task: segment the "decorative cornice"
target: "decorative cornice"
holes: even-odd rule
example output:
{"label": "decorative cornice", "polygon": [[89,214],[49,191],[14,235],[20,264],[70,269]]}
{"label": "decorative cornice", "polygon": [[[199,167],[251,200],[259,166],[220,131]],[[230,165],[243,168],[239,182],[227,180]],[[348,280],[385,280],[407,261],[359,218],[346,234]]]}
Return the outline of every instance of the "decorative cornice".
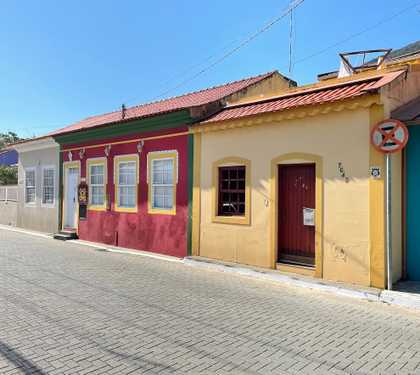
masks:
{"label": "decorative cornice", "polygon": [[47,138],[42,138],[38,139],[30,140],[10,146],[12,148],[19,152],[27,152],[41,150],[43,149],[59,147],[59,144],[51,137],[45,137]]}
{"label": "decorative cornice", "polygon": [[374,94],[372,95],[365,95],[357,98],[318,105],[313,105],[303,106],[281,111],[257,114],[250,116],[211,123],[202,125],[198,124],[192,127],[192,133],[203,133],[230,129],[247,127],[288,120],[298,119],[331,113],[338,112],[345,110],[353,110],[361,108],[368,108],[374,104],[381,104],[379,94]]}

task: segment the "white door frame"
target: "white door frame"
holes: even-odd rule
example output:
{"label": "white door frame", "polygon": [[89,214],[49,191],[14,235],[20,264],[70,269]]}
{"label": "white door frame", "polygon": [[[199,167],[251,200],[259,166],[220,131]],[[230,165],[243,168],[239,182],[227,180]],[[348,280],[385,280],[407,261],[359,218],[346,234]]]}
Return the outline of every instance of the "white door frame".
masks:
{"label": "white door frame", "polygon": [[[66,210],[67,188],[67,183],[68,169],[73,168],[78,168],[79,173],[78,176],[78,183],[80,183],[81,168],[81,164],[80,161],[74,161],[70,162],[64,162],[63,165],[63,189],[62,210],[62,224],[61,226],[63,230],[65,227]],[[76,208],[77,218],[79,214],[79,212],[78,214],[79,208],[78,202],[76,202]],[[76,220],[76,229],[78,232],[78,220]]]}

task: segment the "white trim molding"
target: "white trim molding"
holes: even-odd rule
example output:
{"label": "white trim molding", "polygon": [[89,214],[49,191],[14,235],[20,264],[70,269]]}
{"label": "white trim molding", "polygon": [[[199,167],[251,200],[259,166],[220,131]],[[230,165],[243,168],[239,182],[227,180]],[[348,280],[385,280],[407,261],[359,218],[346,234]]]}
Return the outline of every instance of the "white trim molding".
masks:
{"label": "white trim molding", "polygon": [[[54,165],[43,165],[41,168],[41,193],[40,197],[41,207],[48,208],[53,208],[55,207],[56,199],[57,188],[56,177],[57,179],[56,172],[56,166]],[[44,174],[45,170],[53,170],[53,202],[51,203],[43,203],[44,199]]]}
{"label": "white trim molding", "polygon": [[48,137],[46,138],[36,139],[27,141],[13,145],[13,146],[10,147],[14,149],[19,152],[17,153],[26,152],[40,150],[50,148],[59,148],[59,144],[55,142],[55,141],[52,137]]}
{"label": "white trim molding", "polygon": [[[24,182],[23,180],[24,186],[24,206],[27,207],[36,207],[37,205],[37,169],[34,165],[30,167],[25,167],[24,170]],[[34,187],[34,201],[32,202],[27,202],[27,181],[26,176],[28,171],[34,172],[34,184],[33,189]]]}

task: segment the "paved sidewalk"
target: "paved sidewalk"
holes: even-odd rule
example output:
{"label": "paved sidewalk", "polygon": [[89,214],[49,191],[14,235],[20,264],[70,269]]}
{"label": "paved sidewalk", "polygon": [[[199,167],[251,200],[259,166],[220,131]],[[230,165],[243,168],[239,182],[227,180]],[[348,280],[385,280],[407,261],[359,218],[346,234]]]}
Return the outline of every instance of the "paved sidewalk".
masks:
{"label": "paved sidewalk", "polygon": [[[116,253],[148,257],[163,260],[174,262],[184,262],[184,264],[195,267],[231,273],[263,280],[277,282],[288,285],[335,294],[336,295],[377,302],[419,310],[420,312],[420,282],[403,282],[399,283],[395,286],[395,290],[390,291],[324,280],[307,276],[298,275],[271,270],[263,268],[259,268],[198,257],[177,258],[150,252],[135,250],[97,243],[79,240],[73,240],[67,242],[101,250]],[[28,234],[43,238],[52,239],[52,235],[44,233],[25,230],[26,229],[0,225],[0,230],[7,230],[19,233]]]}
{"label": "paved sidewalk", "polygon": [[317,278],[312,277],[281,272],[262,268],[250,267],[238,264],[225,262],[198,257],[188,257],[183,260],[185,264],[195,267],[245,276],[268,281],[277,282],[286,285],[309,289],[333,294],[339,296],[344,296],[358,299],[404,307],[420,311],[420,305],[419,282],[406,282],[397,284],[396,290],[383,290],[375,288],[360,286],[337,282],[333,282]]}
{"label": "paved sidewalk", "polygon": [[277,374],[415,374],[420,372],[420,315],[409,310],[366,301],[357,300],[227,273],[188,266],[182,263],[143,257],[99,251],[89,247],[0,230],[0,374],[144,374],[188,373]]}

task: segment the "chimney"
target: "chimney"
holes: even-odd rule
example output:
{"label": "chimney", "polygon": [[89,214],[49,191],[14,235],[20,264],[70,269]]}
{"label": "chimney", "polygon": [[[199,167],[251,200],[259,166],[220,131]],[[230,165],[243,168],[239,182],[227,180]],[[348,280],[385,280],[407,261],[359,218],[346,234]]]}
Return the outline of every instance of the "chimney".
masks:
{"label": "chimney", "polygon": [[122,104],[121,109],[121,117],[124,121],[126,113],[126,109],[125,104]]}

